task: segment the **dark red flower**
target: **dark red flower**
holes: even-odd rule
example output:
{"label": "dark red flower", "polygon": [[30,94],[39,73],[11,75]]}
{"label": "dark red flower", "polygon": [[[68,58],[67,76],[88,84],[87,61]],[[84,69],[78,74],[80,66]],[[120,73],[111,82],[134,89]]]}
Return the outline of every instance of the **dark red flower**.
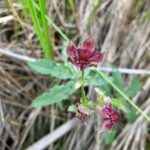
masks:
{"label": "dark red flower", "polygon": [[83,43],[79,48],[76,48],[73,42],[71,40],[69,43],[67,49],[67,53],[69,57],[68,60],[69,61],[76,66],[82,70],[83,70],[88,67],[93,66],[97,66],[98,63],[102,61],[103,57],[103,54],[99,52],[95,52],[95,44],[92,36],[88,36]]}
{"label": "dark red flower", "polygon": [[102,130],[103,129],[111,129],[116,123],[120,122],[120,114],[117,110],[113,108],[112,104],[110,102],[104,106],[100,111],[100,114],[103,120]]}

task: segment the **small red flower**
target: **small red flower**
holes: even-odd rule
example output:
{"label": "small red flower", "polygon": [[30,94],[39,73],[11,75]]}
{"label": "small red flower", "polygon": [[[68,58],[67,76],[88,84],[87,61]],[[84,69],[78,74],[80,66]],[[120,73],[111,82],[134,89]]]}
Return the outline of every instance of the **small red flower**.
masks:
{"label": "small red flower", "polygon": [[71,40],[69,43],[67,49],[67,53],[69,57],[68,60],[69,61],[76,66],[82,70],[83,70],[88,67],[93,66],[97,66],[98,63],[102,61],[103,57],[103,54],[99,52],[95,52],[95,44],[92,36],[88,36],[83,43],[79,48],[76,48],[73,42]]}
{"label": "small red flower", "polygon": [[100,114],[104,122],[103,121],[102,129],[111,129],[116,123],[120,122],[120,116],[119,112],[115,109],[113,108],[111,103],[109,103],[104,106],[106,107],[104,107],[100,110]]}

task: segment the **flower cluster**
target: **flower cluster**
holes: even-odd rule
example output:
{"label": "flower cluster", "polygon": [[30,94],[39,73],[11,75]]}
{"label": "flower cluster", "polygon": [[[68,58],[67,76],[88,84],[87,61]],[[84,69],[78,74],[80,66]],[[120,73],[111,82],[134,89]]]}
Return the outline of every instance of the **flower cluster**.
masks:
{"label": "flower cluster", "polygon": [[100,108],[100,114],[103,120],[102,130],[103,129],[107,129],[105,128],[109,129],[113,127],[114,127],[114,125],[120,121],[120,113],[114,108],[113,107],[111,103],[112,102],[108,102],[101,110]]}
{"label": "flower cluster", "polygon": [[[102,94],[102,99],[104,106],[100,106],[99,108],[100,103],[92,103],[92,102],[88,100],[87,96],[85,96],[84,85],[84,70],[89,67],[92,66],[97,66],[98,64],[98,63],[102,62],[103,58],[103,53],[97,52],[95,52],[95,47],[96,47],[92,36],[88,36],[84,41],[79,48],[76,48],[73,42],[71,40],[69,43],[67,48],[68,60],[70,62],[77,67],[82,71],[82,97],[80,101],[81,102],[77,104],[77,108],[76,115],[81,121],[85,123],[87,120],[89,116],[94,110],[98,111],[103,121],[102,128],[103,131],[107,130],[105,129],[110,129],[114,127],[114,125],[120,121],[120,115],[118,111],[114,108],[113,107],[110,98],[107,97]],[[108,99],[107,100],[109,99],[109,102],[104,100]]]}

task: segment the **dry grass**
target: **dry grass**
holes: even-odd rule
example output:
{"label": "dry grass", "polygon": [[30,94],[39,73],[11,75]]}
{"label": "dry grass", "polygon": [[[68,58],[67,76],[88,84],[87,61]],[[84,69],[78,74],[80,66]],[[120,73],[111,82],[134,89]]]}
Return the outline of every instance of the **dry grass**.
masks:
{"label": "dry grass", "polygon": [[[103,0],[93,11],[94,1],[90,0],[84,1],[75,0],[76,12],[72,15],[68,15],[73,12],[68,6],[65,1],[52,0],[48,0],[49,15],[60,28],[74,40],[79,40],[79,36],[84,38],[87,34],[92,34],[96,40],[97,44],[97,49],[101,47],[102,51],[106,51],[106,60],[113,63],[119,67],[124,67],[144,69],[150,69],[149,60],[150,62],[150,22],[148,21],[143,22],[145,14],[148,10],[150,4],[148,0],[143,0],[141,5],[135,15],[133,15],[133,11],[136,5],[137,1],[133,0]],[[59,81],[55,80],[51,81],[48,77],[33,73],[27,66],[25,62],[14,58],[8,57],[4,55],[0,55],[0,138],[0,150],[23,150],[47,134],[55,129],[63,123],[72,118],[72,114],[66,113],[67,104],[62,110],[56,105],[47,107],[42,109],[34,109],[30,107],[31,102],[36,96],[45,91],[52,85]],[[109,146],[105,145],[102,135],[97,135],[97,129],[100,125],[95,123],[97,116],[93,116],[89,121],[87,126],[79,125],[74,129],[52,145],[46,148],[50,150],[56,149],[73,150],[81,150],[85,149],[92,150],[102,150],[106,149],[119,150],[147,150],[150,142],[150,132],[148,131],[150,124],[140,116],[137,119],[133,124],[128,124],[119,132],[117,137],[113,143]],[[31,56],[37,58],[42,58],[41,49],[30,21],[27,16],[25,17],[21,15],[22,7],[13,1],[10,0],[9,3],[4,3],[4,1],[0,1],[0,47],[3,48],[15,49],[18,54]],[[150,91],[150,81],[147,76],[139,76],[143,82],[143,89],[132,99],[140,105],[143,110],[150,114],[150,99],[149,95]],[[61,60],[62,39],[54,29],[52,29],[52,37],[55,55],[57,60]],[[127,82],[133,77],[132,75],[130,76],[125,76]],[[93,22],[90,16],[90,14],[94,16]],[[91,21],[89,24],[89,17]]]}

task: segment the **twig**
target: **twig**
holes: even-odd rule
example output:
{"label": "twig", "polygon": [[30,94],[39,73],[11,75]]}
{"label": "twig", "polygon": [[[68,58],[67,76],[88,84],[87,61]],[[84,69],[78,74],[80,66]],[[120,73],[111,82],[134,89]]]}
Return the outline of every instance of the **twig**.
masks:
{"label": "twig", "polygon": [[8,56],[16,58],[21,60],[28,61],[32,61],[33,62],[37,59],[30,57],[26,56],[22,54],[17,54],[19,53],[14,51],[16,50],[11,50],[7,49],[3,48],[5,49],[0,48],[0,53]]}
{"label": "twig", "polygon": [[[117,68],[118,71],[125,74],[140,74],[149,75],[150,74],[150,70],[140,69],[133,69],[121,68]],[[113,72],[113,69],[109,67],[100,67],[100,71],[109,72]]]}
{"label": "twig", "polygon": [[73,118],[75,119],[72,119],[66,123],[61,126],[51,133],[47,135],[32,145],[27,148],[26,150],[41,150],[45,148],[49,145],[51,144],[62,136],[68,132],[77,125],[79,124],[79,120],[77,118]]}
{"label": "twig", "polygon": [[23,135],[20,141],[19,142],[19,146],[18,144],[17,150],[20,150],[22,146],[25,141],[25,140],[27,137],[30,130],[34,124],[36,119],[40,113],[41,111],[40,107],[39,109],[34,109],[31,113],[28,119],[25,124],[26,124],[26,127],[23,132]]}
{"label": "twig", "polygon": [[14,16],[12,15],[8,15],[10,16],[1,17],[0,20],[0,24],[4,24],[4,25],[8,22],[14,19]]}
{"label": "twig", "polygon": [[4,115],[1,102],[0,100],[0,117],[3,124],[5,122]]}

